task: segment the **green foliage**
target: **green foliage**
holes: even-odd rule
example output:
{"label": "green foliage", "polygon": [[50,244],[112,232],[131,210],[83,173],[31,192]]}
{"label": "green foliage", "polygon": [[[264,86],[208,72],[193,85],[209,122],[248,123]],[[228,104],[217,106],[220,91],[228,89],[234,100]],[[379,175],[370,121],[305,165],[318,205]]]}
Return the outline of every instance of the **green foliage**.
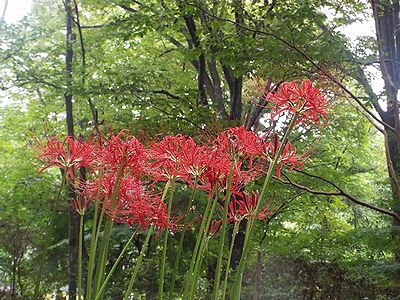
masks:
{"label": "green foliage", "polygon": [[[244,20],[239,27],[235,23],[235,1],[141,1],[78,1],[82,26],[101,25],[95,28],[82,28],[86,63],[82,69],[83,53],[75,24],[73,87],[76,135],[89,136],[93,131],[93,117],[88,102],[92,102],[97,110],[101,130],[106,134],[126,128],[149,139],[163,131],[202,135],[201,129],[217,130],[230,124],[219,119],[215,105],[210,102],[208,109],[198,105],[197,72],[193,64],[203,53],[208,61],[215,59],[220,78],[224,105],[229,114],[229,85],[223,78],[222,66],[230,66],[236,76],[243,75],[248,96],[254,97],[254,89],[248,80],[252,74],[262,74],[274,82],[306,78],[319,79],[320,75],[298,50],[303,52],[337,76],[348,75],[354,78],[357,70],[352,61],[363,64],[376,60],[377,50],[373,38],[360,38],[353,50],[342,35],[331,29],[363,17],[367,13],[364,1],[342,1],[342,5],[328,1],[278,1],[273,8],[266,3],[275,1],[243,1]],[[59,174],[47,172],[39,176],[30,147],[47,135],[66,135],[64,102],[65,82],[64,62],[65,56],[64,7],[60,1],[35,1],[31,15],[16,25],[0,24],[0,86],[12,101],[1,107],[0,130],[0,184],[0,277],[5,274],[6,282],[0,286],[8,286],[12,276],[13,259],[18,262],[19,292],[29,298],[33,291],[31,274],[38,268],[35,262],[47,239],[51,239],[46,268],[48,277],[42,292],[53,291],[66,285],[67,227],[67,199],[57,211],[57,222],[51,230],[46,229],[59,185]],[[248,298],[258,293],[261,298],[275,299],[320,298],[335,297],[344,299],[390,297],[394,287],[393,274],[397,267],[394,262],[390,219],[359,206],[340,196],[312,195],[276,182],[270,192],[274,196],[273,207],[286,203],[281,213],[267,224],[259,226],[246,282]],[[386,171],[382,137],[367,120],[339,95],[332,112],[331,125],[317,132],[304,127],[294,139],[300,153],[314,145],[304,171],[329,179],[353,196],[380,207],[390,208],[391,193]],[[153,239],[135,293],[151,298],[156,294],[159,263],[159,240]],[[116,272],[107,292],[107,296],[121,295],[134,263],[144,239],[139,236]],[[212,257],[206,264],[197,293],[208,299],[218,243],[211,240],[209,247]],[[295,172],[288,176],[295,182],[315,190],[334,191],[334,187],[326,182]],[[110,261],[114,261],[130,234],[130,229],[117,226],[113,235]],[[199,47],[191,46],[184,16],[193,15],[198,31]],[[194,235],[188,233],[183,255],[183,264],[189,264]],[[175,206],[185,208],[187,193],[183,187],[178,193]],[[362,87],[349,77],[344,80],[357,94],[364,95]],[[87,222],[85,234],[87,244],[91,238]],[[171,246],[168,255],[173,258],[177,251]],[[181,286],[184,274],[180,271],[177,285]],[[325,12],[335,10],[332,21]],[[255,28],[263,32],[251,32],[244,28]],[[245,112],[252,104],[244,102]],[[179,239],[172,237],[170,245]]]}

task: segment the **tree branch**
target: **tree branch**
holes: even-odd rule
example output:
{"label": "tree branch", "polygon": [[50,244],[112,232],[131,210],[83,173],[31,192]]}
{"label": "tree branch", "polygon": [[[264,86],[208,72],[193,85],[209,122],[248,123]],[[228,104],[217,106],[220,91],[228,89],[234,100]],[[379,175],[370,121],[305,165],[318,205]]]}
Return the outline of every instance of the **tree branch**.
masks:
{"label": "tree branch", "polygon": [[[284,39],[273,33],[262,30],[250,28],[244,25],[232,20],[216,16],[206,11],[203,11],[211,17],[218,20],[227,22],[235,25],[250,32],[257,33],[273,37],[274,38],[287,46],[296,52],[310,63],[313,67],[324,75],[335,84],[355,101],[374,119],[379,123],[389,129],[395,132],[395,128],[384,122],[375,116],[351,91],[337,79],[314,61],[310,56],[301,50],[297,47],[288,42]],[[187,3],[188,5],[196,7],[199,9],[204,10],[196,4],[191,3]]]}
{"label": "tree branch", "polygon": [[299,170],[295,170],[298,172],[305,175],[313,178],[318,179],[334,187],[338,191],[330,191],[314,190],[310,188],[291,181],[287,175],[283,174],[287,180],[287,181],[280,179],[274,178],[284,184],[293,186],[299,189],[304,190],[312,194],[322,195],[329,196],[341,196],[346,198],[352,202],[361,206],[366,207],[370,209],[389,216],[400,222],[400,216],[396,213],[392,211],[388,210],[360,200],[349,194],[339,187],[333,182],[323,177],[307,173],[307,172]]}

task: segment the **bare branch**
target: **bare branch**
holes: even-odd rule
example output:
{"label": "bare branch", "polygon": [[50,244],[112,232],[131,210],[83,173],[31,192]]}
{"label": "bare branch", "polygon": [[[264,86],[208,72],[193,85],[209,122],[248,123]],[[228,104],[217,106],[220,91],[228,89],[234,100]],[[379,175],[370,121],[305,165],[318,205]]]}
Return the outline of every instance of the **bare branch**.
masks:
{"label": "bare branch", "polygon": [[107,25],[105,24],[100,24],[98,25],[81,25],[81,28],[84,29],[90,29],[101,28]]}
{"label": "bare branch", "polygon": [[396,220],[400,222],[400,216],[396,213],[390,210],[385,209],[363,201],[358,199],[346,192],[333,182],[323,177],[316,175],[310,174],[304,171],[296,170],[298,172],[305,175],[313,178],[318,179],[330,185],[336,189],[336,191],[330,191],[314,190],[308,187],[303,186],[290,180],[288,176],[284,175],[287,181],[280,179],[275,178],[283,184],[291,185],[299,189],[304,190],[310,193],[319,195],[332,196],[342,196],[346,198],[352,202],[359,205],[381,213],[390,216]]}
{"label": "bare branch", "polygon": [[350,104],[351,105],[365,117],[366,117],[373,126],[379,131],[384,134],[385,134],[384,128],[382,128],[382,126],[380,124],[376,123],[374,119],[357,105],[349,98],[347,96],[346,98]]}
{"label": "bare branch", "polygon": [[4,21],[5,15],[7,10],[8,4],[8,0],[5,0],[5,1],[1,17],[1,21]]}
{"label": "bare branch", "polygon": [[141,90],[137,92],[147,93],[162,94],[163,94],[170,98],[176,99],[176,100],[180,99],[180,96],[175,95],[170,92],[167,91],[163,89],[159,89],[161,90]]}

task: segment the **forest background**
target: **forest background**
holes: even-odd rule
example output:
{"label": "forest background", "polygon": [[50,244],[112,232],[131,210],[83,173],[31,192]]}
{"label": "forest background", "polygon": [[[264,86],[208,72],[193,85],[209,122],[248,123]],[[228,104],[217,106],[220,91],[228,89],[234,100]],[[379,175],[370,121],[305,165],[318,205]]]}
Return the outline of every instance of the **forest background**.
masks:
{"label": "forest background", "polygon": [[[8,293],[13,299],[47,295],[60,291],[74,293],[77,274],[70,269],[76,260],[76,214],[67,198],[57,205],[55,223],[51,218],[61,179],[59,171],[39,172],[33,148],[48,136],[72,134],[86,138],[98,128],[107,135],[125,129],[137,136],[160,136],[167,133],[184,134],[199,137],[206,132],[219,133],[225,128],[241,125],[258,133],[267,132],[274,124],[268,119],[269,109],[260,105],[260,87],[274,89],[285,81],[309,79],[329,90],[333,104],[329,115],[330,125],[316,130],[297,131],[292,140],[300,150],[312,147],[313,154],[301,170],[286,174],[272,184],[273,204],[276,210],[272,218],[258,226],[243,286],[242,299],[398,299],[400,284],[400,248],[399,244],[400,204],[400,126],[397,94],[400,87],[400,34],[399,3],[395,1],[347,1],[167,0],[90,0],[35,0],[29,14],[20,21],[6,23],[7,1],[0,17],[0,87],[4,101],[0,108],[0,293]],[[160,239],[152,239],[134,291],[138,298],[153,299],[157,293],[157,276],[159,267]],[[144,241],[144,235],[138,235],[109,283],[106,294],[116,300],[122,295],[132,260],[140,251]],[[195,299],[208,299],[217,249],[211,244],[208,251],[215,254],[207,258]],[[109,260],[113,263],[130,235],[130,227],[114,226]],[[351,41],[340,28],[366,20],[375,25],[375,35],[366,27],[366,33]],[[185,207],[187,190],[182,186],[176,198],[176,207]],[[90,242],[90,217],[85,222],[84,241]],[[32,274],[46,274],[38,291]],[[173,235],[168,251],[172,266],[175,252]],[[241,245],[239,238],[232,263],[237,265]],[[190,245],[189,241],[183,253],[184,261],[189,259]],[[46,257],[43,271],[38,269],[44,252]],[[376,85],[377,77],[383,81],[383,86]]]}

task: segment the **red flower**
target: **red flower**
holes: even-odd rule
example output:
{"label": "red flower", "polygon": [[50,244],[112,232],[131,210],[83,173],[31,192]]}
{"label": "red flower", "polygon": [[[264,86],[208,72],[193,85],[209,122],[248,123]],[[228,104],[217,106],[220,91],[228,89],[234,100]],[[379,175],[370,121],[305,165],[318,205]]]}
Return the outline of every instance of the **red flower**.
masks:
{"label": "red flower", "polygon": [[276,119],[274,118],[281,115],[285,112],[288,112],[292,114],[299,114],[297,124],[304,122],[317,124],[320,123],[321,116],[327,120],[326,108],[328,101],[321,93],[319,88],[313,87],[313,83],[309,80],[305,80],[300,84],[294,81],[290,82],[286,82],[281,85],[277,93],[270,93],[264,96],[265,100],[273,104],[271,112],[271,119]]}
{"label": "red flower", "polygon": [[125,133],[122,131],[108,140],[107,139],[101,147],[101,151],[98,158],[98,167],[108,172],[109,171],[114,172],[118,170],[124,171],[137,174],[141,174],[142,172],[145,155],[145,151],[143,146],[135,137],[128,135],[125,139],[124,137]]}
{"label": "red flower", "polygon": [[264,140],[251,131],[246,130],[243,126],[240,127],[230,128],[224,131],[217,137],[216,142],[220,151],[225,151],[232,155],[252,159],[253,156],[260,156],[263,154],[264,146]]}
{"label": "red flower", "polygon": [[208,233],[212,236],[216,235],[219,231],[222,225],[222,220],[212,220],[210,226],[208,230]]}
{"label": "red flower", "polygon": [[79,194],[75,196],[77,197],[73,199],[71,199],[72,205],[78,214],[79,213],[80,215],[84,215],[91,201],[92,200],[83,193],[77,193]]}
{"label": "red flower", "polygon": [[199,184],[199,188],[208,192],[210,197],[213,192],[226,187],[226,182],[229,176],[229,172],[231,163],[231,158],[227,153],[219,151],[216,149],[209,149],[209,154],[208,159],[209,163],[204,171],[200,176]]}
{"label": "red flower", "polygon": [[243,127],[237,127],[228,129],[221,133],[215,140],[211,142],[208,148],[208,154],[205,163],[206,167],[200,178],[199,188],[209,192],[210,195],[213,191],[226,191],[228,182],[231,165],[234,164],[232,174],[231,193],[235,193],[237,186],[242,186],[255,179],[262,173],[259,164],[253,164],[253,158],[261,158],[265,150],[266,145],[263,139],[252,132],[247,130]]}
{"label": "red flower", "polygon": [[[168,222],[167,215],[166,205],[162,203],[159,195],[146,189],[138,177],[131,175],[125,177],[121,177],[119,186],[116,186],[116,180],[117,176],[114,172],[103,176],[99,179],[93,181],[87,184],[84,192],[86,196],[94,201],[98,196],[98,203],[104,206],[105,211],[116,223],[123,223],[132,226],[139,225],[144,229],[153,224],[160,230],[167,228],[172,228],[176,227],[173,219]],[[116,187],[118,190],[115,200],[112,199],[113,192]],[[100,183],[100,193],[97,191]]]}
{"label": "red flower", "polygon": [[[251,219],[255,218],[255,211],[259,201],[259,192],[252,192],[252,194],[248,194],[247,192],[243,192],[240,196],[233,195],[228,207],[228,222],[238,222],[244,219]],[[272,212],[269,208],[269,202],[259,211],[257,218],[264,221]]]}
{"label": "red flower", "polygon": [[[279,159],[276,166],[277,176],[279,178],[281,174],[281,170],[282,166],[288,166],[290,171],[291,171],[297,166],[300,170],[304,161],[307,157],[305,154],[297,155],[297,151],[295,146],[288,141],[287,141],[283,149]],[[281,145],[281,143],[278,138],[276,134],[272,143],[272,141],[268,144],[267,153],[269,155],[268,159],[270,160],[274,159],[276,153]]]}
{"label": "red flower", "polygon": [[181,135],[175,136],[167,136],[160,142],[152,144],[149,150],[149,158],[151,162],[148,172],[155,177],[155,181],[164,181],[172,178],[173,177],[178,177],[192,184],[192,179],[201,175],[209,162],[207,159],[208,157],[207,149],[203,146],[199,146],[192,138]]}
{"label": "red flower", "polygon": [[61,141],[56,137],[52,137],[47,140],[45,145],[40,146],[37,150],[39,151],[38,159],[46,164],[39,172],[39,173],[48,168],[54,166],[60,168],[68,173],[70,179],[75,179],[75,174],[81,167],[92,168],[94,160],[95,147],[89,142],[81,140],[77,140],[72,137],[67,137]]}

